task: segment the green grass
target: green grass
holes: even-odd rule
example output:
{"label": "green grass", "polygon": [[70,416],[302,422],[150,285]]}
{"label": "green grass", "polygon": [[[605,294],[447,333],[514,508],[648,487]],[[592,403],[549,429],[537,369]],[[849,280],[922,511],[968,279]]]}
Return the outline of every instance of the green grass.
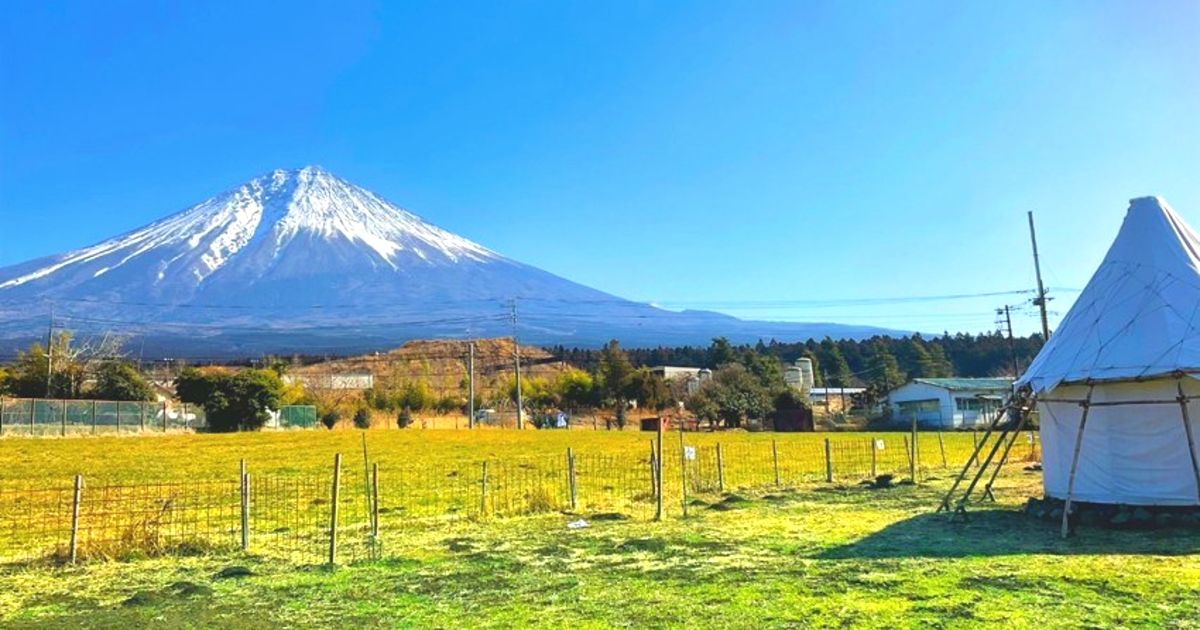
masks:
{"label": "green grass", "polygon": [[[65,568],[10,568],[0,573],[0,627],[44,627],[440,627],[881,627],[1133,627],[1200,628],[1200,531],[1172,530],[1150,532],[1087,530],[1064,542],[1052,526],[1021,515],[1018,507],[1026,497],[1040,494],[1040,477],[1013,468],[996,485],[1000,504],[978,504],[965,524],[931,513],[949,480],[944,476],[924,486],[871,490],[852,485],[811,485],[726,500],[713,496],[691,507],[691,518],[661,522],[593,520],[588,529],[567,530],[573,515],[551,514],[523,518],[434,524],[389,537],[388,560],[329,569],[237,555],[152,559],[128,563],[100,562]],[[217,578],[219,570],[235,565],[250,568],[251,577]]]}

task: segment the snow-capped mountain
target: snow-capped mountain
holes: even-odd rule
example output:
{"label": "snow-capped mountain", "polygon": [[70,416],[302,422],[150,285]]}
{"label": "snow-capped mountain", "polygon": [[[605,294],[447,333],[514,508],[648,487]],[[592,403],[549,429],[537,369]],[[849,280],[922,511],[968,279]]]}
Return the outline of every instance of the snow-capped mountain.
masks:
{"label": "snow-capped mountain", "polygon": [[277,170],[154,223],[85,248],[0,269],[0,334],[16,344],[44,330],[52,307],[56,326],[87,332],[109,331],[134,335],[162,350],[182,353],[335,352],[386,347],[412,337],[510,334],[512,304],[518,305],[518,332],[526,339],[545,343],[592,344],[616,337],[631,343],[700,343],[717,334],[740,340],[870,335],[878,329],[832,325],[754,323],[712,313],[666,311],[605,294],[504,257],[476,243],[439,228],[375,195],[316,166],[293,170]]}

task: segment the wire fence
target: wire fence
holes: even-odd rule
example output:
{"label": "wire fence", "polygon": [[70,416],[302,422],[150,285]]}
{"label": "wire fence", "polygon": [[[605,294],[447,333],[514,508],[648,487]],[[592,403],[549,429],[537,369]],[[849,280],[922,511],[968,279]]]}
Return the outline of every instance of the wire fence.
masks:
{"label": "wire fence", "polygon": [[35,399],[0,397],[0,436],[64,436],[88,434],[117,434],[179,431],[206,427],[206,418],[202,407],[176,402]]}
{"label": "wire fence", "polygon": [[[585,518],[653,519],[657,518],[661,494],[662,518],[677,518],[687,509],[719,504],[727,495],[826,482],[854,483],[886,474],[906,476],[915,470],[919,479],[958,471],[970,457],[974,445],[962,439],[944,440],[940,434],[921,433],[914,449],[909,435],[831,437],[821,441],[734,440],[717,444],[690,444],[687,436],[666,435],[659,464],[653,439],[642,456],[567,452],[555,456],[433,464],[402,460],[340,457],[322,474],[257,474],[251,465],[223,480],[127,484],[107,483],[76,477],[74,482],[53,487],[0,488],[0,564],[125,559],[162,555],[246,552],[285,559],[299,564],[346,563],[386,556],[390,543],[414,527],[449,520],[478,520],[557,512]],[[1038,460],[1041,453],[1034,433],[1025,433],[1015,439],[1008,461]]]}

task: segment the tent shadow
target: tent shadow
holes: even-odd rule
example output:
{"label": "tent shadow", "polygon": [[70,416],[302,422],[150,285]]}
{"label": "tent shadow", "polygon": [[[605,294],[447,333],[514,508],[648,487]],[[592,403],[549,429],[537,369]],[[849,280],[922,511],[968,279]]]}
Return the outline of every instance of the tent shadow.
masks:
{"label": "tent shadow", "polygon": [[1200,553],[1200,528],[1173,528],[1153,530],[1120,530],[1081,526],[1071,538],[1061,539],[1057,525],[1035,519],[1015,509],[978,508],[969,512],[967,521],[954,520],[946,513],[925,513],[892,524],[854,542],[832,548],[815,556],[820,559],[948,558],[1036,554],[1051,555],[1087,555],[1094,554],[1159,555],[1170,556]]}

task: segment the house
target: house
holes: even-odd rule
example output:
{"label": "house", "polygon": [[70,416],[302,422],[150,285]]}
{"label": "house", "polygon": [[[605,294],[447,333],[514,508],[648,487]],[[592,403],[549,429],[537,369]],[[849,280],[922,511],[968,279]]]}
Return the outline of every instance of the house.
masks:
{"label": "house", "polygon": [[985,424],[991,421],[1001,406],[1003,400],[1012,390],[1013,378],[919,378],[889,392],[888,401],[894,421],[910,424],[914,419],[922,426],[941,428],[967,428]]}
{"label": "house", "polygon": [[695,393],[703,382],[712,377],[712,370],[703,368],[672,366],[653,366],[648,369],[653,374],[666,381],[680,379],[684,381],[686,394],[690,395]]}
{"label": "house", "polygon": [[368,390],[374,386],[374,376],[370,373],[305,373],[284,375],[283,380],[288,384],[299,382],[307,389],[314,390]]}

